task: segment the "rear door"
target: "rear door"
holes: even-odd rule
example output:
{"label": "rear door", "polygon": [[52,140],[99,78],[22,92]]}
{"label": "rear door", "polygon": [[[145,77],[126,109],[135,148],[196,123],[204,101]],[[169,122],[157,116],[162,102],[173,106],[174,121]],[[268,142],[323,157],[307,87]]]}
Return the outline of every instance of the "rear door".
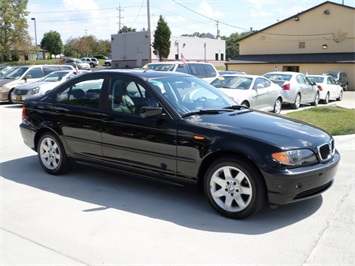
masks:
{"label": "rear door", "polygon": [[71,153],[77,157],[92,159],[100,159],[102,155],[101,138],[101,123],[102,113],[100,109],[100,96],[102,93],[105,82],[105,76],[100,75],[94,76],[85,76],[62,85],[61,89],[57,92],[55,102],[57,125],[59,126],[59,130],[62,134],[65,142]]}

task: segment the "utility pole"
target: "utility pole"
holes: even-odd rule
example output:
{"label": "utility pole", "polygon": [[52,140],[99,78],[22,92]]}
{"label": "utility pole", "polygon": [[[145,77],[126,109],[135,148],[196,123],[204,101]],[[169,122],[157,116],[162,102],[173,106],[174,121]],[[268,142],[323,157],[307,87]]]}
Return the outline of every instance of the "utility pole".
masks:
{"label": "utility pole", "polygon": [[121,30],[121,19],[125,18],[121,16],[121,12],[125,10],[121,9],[121,7],[120,5],[118,9],[119,13],[119,18],[118,16],[119,20],[119,33]]}
{"label": "utility pole", "polygon": [[216,26],[217,24],[217,34],[216,38],[217,40],[220,34],[219,27],[219,22],[217,19],[216,23],[217,21]]}
{"label": "utility pole", "polygon": [[149,55],[148,56],[148,63],[151,63],[151,33],[150,16],[150,2],[151,1],[147,0],[147,15],[148,31],[148,47],[149,45],[148,51]]}

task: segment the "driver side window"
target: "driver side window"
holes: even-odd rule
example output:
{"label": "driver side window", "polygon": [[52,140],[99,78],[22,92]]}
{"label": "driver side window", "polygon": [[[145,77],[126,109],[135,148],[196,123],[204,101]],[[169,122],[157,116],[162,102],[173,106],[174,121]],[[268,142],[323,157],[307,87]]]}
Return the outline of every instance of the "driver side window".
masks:
{"label": "driver side window", "polygon": [[158,102],[155,95],[151,91],[149,88],[146,88],[136,81],[125,78],[115,78],[111,80],[111,84],[109,94],[109,105],[111,110],[120,113],[132,114],[138,116],[140,112],[141,106],[158,106]]}

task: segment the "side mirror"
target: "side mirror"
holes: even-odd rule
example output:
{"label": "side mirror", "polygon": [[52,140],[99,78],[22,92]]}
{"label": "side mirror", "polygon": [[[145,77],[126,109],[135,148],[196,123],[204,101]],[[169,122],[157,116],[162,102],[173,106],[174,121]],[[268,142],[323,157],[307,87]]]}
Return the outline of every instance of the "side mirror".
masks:
{"label": "side mirror", "polygon": [[256,89],[260,89],[264,88],[264,85],[260,83],[258,85],[257,83]]}
{"label": "side mirror", "polygon": [[163,109],[162,107],[143,106],[142,106],[140,109],[140,117],[144,118],[155,117],[160,117],[162,115]]}

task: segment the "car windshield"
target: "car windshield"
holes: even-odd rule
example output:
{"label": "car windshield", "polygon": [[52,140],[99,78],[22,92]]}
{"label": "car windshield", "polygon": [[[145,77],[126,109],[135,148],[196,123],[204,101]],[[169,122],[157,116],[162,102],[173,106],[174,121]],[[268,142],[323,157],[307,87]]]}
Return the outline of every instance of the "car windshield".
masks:
{"label": "car windshield", "polygon": [[49,74],[48,75],[41,79],[41,81],[46,82],[56,82],[61,81],[63,77],[67,75],[70,72],[66,71],[55,71],[57,72],[53,72]]}
{"label": "car windshield", "polygon": [[271,73],[273,74],[268,74],[262,75],[265,77],[271,80],[276,81],[290,81],[292,77],[292,75],[285,74]]}
{"label": "car windshield", "polygon": [[236,104],[233,100],[206,82],[195,77],[171,77],[167,78],[158,78],[150,79],[149,81],[170,103],[179,113],[182,117],[192,113],[197,112],[215,111],[216,110],[222,111],[228,108],[233,108]]}
{"label": "car windshield", "polygon": [[249,90],[251,86],[253,80],[251,77],[233,76],[220,76],[210,83],[217,88],[225,88],[234,89]]}
{"label": "car windshield", "polygon": [[330,76],[331,76],[336,79],[337,79],[338,73],[334,72],[327,72],[329,73],[325,73]]}
{"label": "car windshield", "polygon": [[156,63],[158,64],[149,64],[144,66],[145,69],[151,69],[157,71],[173,71],[175,64],[162,64]]}
{"label": "car windshield", "polygon": [[12,70],[6,74],[5,75],[3,78],[6,79],[18,79],[27,71],[28,67],[20,67],[16,68]]}
{"label": "car windshield", "polygon": [[323,83],[325,77],[320,77],[312,76],[308,76],[308,78],[312,81],[316,83]]}

